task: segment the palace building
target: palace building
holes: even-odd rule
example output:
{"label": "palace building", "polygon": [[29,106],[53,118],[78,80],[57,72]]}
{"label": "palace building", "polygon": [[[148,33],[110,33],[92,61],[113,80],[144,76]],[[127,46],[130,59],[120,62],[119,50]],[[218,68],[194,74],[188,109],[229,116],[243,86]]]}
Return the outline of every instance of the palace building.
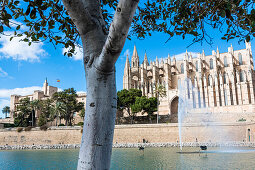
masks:
{"label": "palace building", "polygon": [[[40,100],[46,100],[52,98],[53,94],[57,92],[58,90],[58,88],[57,87],[49,86],[47,79],[46,77],[46,79],[41,90],[35,90],[34,93],[27,95],[23,96],[14,94],[11,95],[10,100],[10,118],[13,122],[14,117],[14,113],[17,109],[17,107],[20,103],[19,102],[21,99],[28,98],[31,100],[29,101]],[[79,93],[76,95],[78,95],[76,99],[79,103],[80,102],[84,103],[84,108],[86,104],[86,93]],[[75,114],[74,117],[74,122],[77,123],[81,122],[84,120],[77,114]],[[35,113],[35,118],[37,119],[41,113],[39,110],[36,110]]]}
{"label": "palace building", "polygon": [[203,112],[203,108],[209,108],[210,112],[214,117],[215,121],[221,120],[227,122],[234,122],[240,120],[255,121],[255,99],[254,95],[255,77],[251,46],[251,42],[245,42],[246,48],[239,50],[234,50],[232,46],[228,48],[227,52],[220,53],[217,47],[216,51],[212,50],[212,55],[206,56],[205,55],[204,51],[195,58],[186,51],[186,53],[181,61],[177,61],[174,56],[163,59],[160,61],[156,57],[156,61],[148,63],[147,54],[144,55],[144,61],[140,63],[136,47],[134,46],[131,64],[127,56],[124,72],[123,81],[123,88],[126,89],[136,88],[141,90],[144,95],[150,97],[155,96],[154,88],[158,84],[163,85],[167,92],[166,97],[160,99],[159,111],[159,115],[169,116],[170,122],[177,122],[178,103],[179,95],[178,82],[189,78],[192,85],[188,85],[186,89],[187,98],[189,98],[193,102],[192,107],[198,113]]}

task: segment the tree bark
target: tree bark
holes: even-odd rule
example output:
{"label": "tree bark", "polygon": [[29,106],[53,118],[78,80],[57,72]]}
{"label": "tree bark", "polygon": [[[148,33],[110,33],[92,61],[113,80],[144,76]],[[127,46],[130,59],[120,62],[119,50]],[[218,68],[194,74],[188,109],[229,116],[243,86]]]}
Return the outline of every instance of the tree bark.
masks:
{"label": "tree bark", "polygon": [[116,115],[117,107],[116,109],[117,101],[116,90],[115,77],[115,73],[113,72],[105,74],[93,68],[89,70],[89,72],[87,75],[87,88],[86,111],[84,123],[82,139],[78,163],[78,169],[110,169],[110,164],[112,149],[112,144],[114,129],[114,124]]}
{"label": "tree bark", "polygon": [[63,3],[78,30],[82,40],[84,56],[84,62],[87,87],[86,109],[81,146],[79,156],[77,169],[109,169],[111,160],[112,146],[114,127],[117,109],[117,101],[114,65],[122,50],[136,9],[138,4],[139,0],[119,0],[119,2],[113,20],[110,27],[109,34],[105,31],[105,24],[102,15],[100,0],[63,0]]}

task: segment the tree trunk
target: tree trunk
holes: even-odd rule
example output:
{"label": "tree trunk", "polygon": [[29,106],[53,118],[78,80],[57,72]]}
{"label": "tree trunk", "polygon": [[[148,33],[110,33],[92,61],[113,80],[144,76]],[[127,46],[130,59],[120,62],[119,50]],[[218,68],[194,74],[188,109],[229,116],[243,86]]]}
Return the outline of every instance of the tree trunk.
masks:
{"label": "tree trunk", "polygon": [[86,110],[83,131],[83,133],[77,169],[109,169],[112,150],[112,145],[114,130],[114,125],[116,116],[117,106],[116,86],[115,79],[115,71],[107,74],[103,73],[99,71],[94,67],[90,68],[86,73],[87,79],[87,89]]}

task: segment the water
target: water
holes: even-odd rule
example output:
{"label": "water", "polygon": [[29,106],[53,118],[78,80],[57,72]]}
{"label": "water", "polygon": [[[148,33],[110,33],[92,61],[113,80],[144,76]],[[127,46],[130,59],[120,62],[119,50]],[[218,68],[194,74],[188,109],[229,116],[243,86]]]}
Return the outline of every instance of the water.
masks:
{"label": "water", "polygon": [[[164,169],[192,170],[203,169],[223,170],[232,169],[241,169],[243,170],[254,169],[255,165],[254,161],[255,159],[255,151],[251,148],[237,148],[233,150],[233,148],[226,149],[218,148],[208,148],[208,152],[197,154],[198,148],[188,148],[186,147],[182,149],[184,154],[178,154],[179,148],[145,148],[144,152],[137,149],[139,148],[117,149],[113,149],[111,168],[112,170],[125,169],[147,170]],[[0,169],[3,170],[50,170],[69,170],[76,169],[79,150],[40,150],[38,151],[0,151]]]}

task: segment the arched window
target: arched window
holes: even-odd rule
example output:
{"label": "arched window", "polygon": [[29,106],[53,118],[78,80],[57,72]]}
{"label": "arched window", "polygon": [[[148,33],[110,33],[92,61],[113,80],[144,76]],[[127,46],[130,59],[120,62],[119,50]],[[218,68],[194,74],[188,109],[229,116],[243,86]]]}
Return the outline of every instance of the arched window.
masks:
{"label": "arched window", "polygon": [[242,59],[242,55],[239,53],[238,57],[239,61],[239,65],[242,65],[243,63]]}
{"label": "arched window", "polygon": [[208,76],[208,86],[212,85],[210,83],[210,76]]}
{"label": "arched window", "polygon": [[184,74],[184,66],[182,62],[181,67],[181,74]]}
{"label": "arched window", "polygon": [[213,59],[210,59],[210,69],[213,69]]}
{"label": "arched window", "polygon": [[224,60],[224,67],[228,67],[227,57],[225,55]]}
{"label": "arched window", "polygon": [[226,84],[226,73],[224,73],[223,76],[223,83]]}
{"label": "arched window", "polygon": [[244,80],[244,76],[242,70],[240,73],[240,82],[243,82]]}
{"label": "arched window", "polygon": [[198,71],[198,61],[196,61],[196,71]]}

